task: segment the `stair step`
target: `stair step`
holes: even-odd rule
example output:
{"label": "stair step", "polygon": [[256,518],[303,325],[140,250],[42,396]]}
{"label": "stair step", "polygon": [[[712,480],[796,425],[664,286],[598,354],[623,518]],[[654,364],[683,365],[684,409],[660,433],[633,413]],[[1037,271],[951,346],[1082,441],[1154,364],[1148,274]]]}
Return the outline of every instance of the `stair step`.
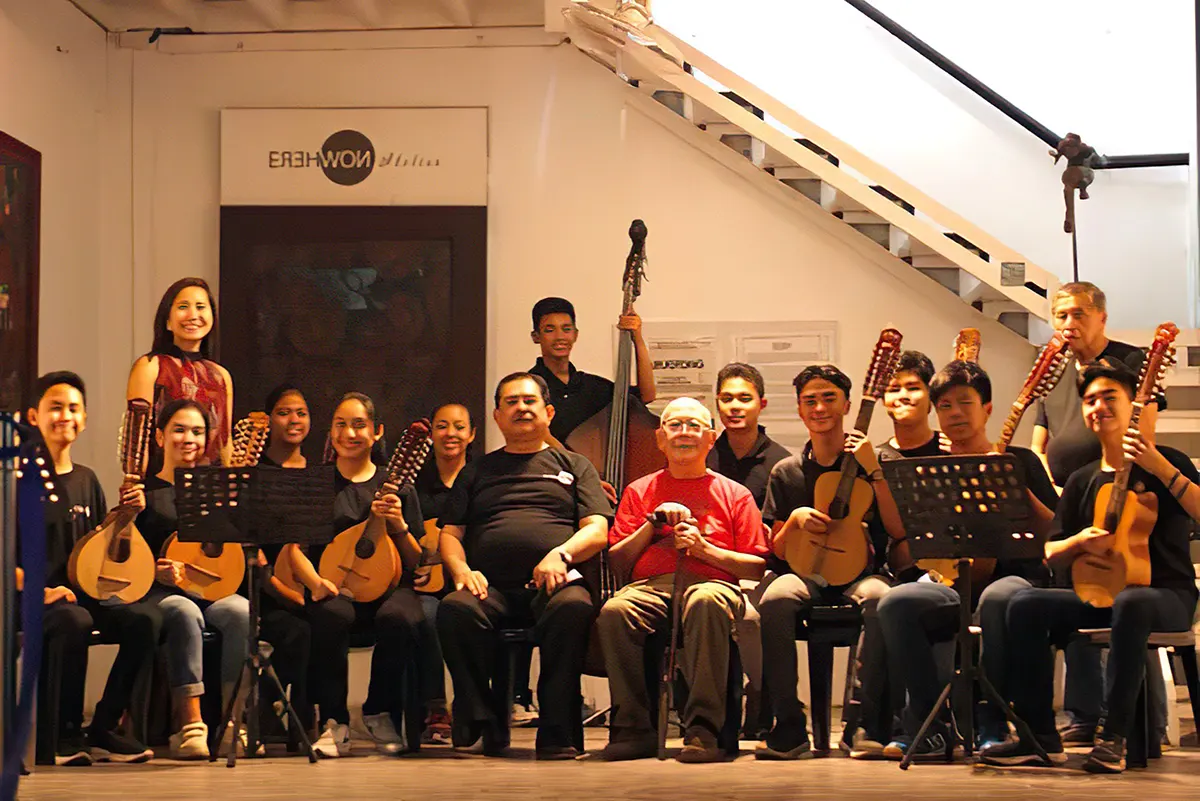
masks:
{"label": "stair step", "polygon": [[794,178],[783,178],[780,182],[791,188],[803,195],[813,202],[819,205],[822,203],[822,192],[823,182],[818,179]]}
{"label": "stair step", "polygon": [[917,267],[918,271],[940,284],[958,296],[960,287],[960,279],[963,273],[956,265],[951,267],[926,267],[928,268]]}
{"label": "stair step", "polygon": [[879,223],[862,223],[848,222],[850,226],[887,250],[890,244],[890,233],[891,225],[885,222]]}
{"label": "stair step", "polygon": [[763,142],[745,133],[724,133],[719,136],[720,142],[740,154],[756,166],[762,166],[765,156],[765,146]]}
{"label": "stair step", "polygon": [[693,119],[693,99],[681,92],[668,90],[657,90],[652,94],[652,98],[680,116],[690,121]]}

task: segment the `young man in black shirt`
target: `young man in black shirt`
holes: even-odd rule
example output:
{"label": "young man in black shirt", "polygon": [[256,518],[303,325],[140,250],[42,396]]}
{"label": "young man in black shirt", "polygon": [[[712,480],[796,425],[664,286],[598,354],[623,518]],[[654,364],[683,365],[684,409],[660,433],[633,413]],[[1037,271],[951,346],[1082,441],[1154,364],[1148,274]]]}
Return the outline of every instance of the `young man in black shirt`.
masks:
{"label": "young man in black shirt", "polygon": [[[1056,486],[1061,488],[1074,471],[1100,458],[1101,444],[1080,415],[1076,386],[1081,365],[1101,359],[1124,363],[1134,372],[1140,370],[1143,351],[1134,345],[1108,339],[1105,330],[1107,320],[1106,295],[1091,282],[1073,282],[1062,285],[1052,299],[1052,325],[1066,339],[1072,351],[1072,358],[1061,380],[1048,396],[1037,404],[1037,414],[1031,447],[1042,459]],[[1103,710],[1101,706],[1104,685],[1100,651],[1080,641],[1074,641],[1065,646],[1066,673],[1064,706],[1069,722],[1063,730],[1064,741],[1069,744],[1091,744]],[[1165,397],[1161,395],[1143,410],[1140,426],[1146,437],[1153,442],[1157,413],[1166,408]],[[1152,712],[1158,729],[1165,727],[1165,699],[1160,691],[1162,683],[1151,681]],[[1153,675],[1159,675],[1158,659],[1151,659]]]}
{"label": "young man in black shirt", "polygon": [[[1092,525],[1098,493],[1131,458],[1134,462],[1128,486],[1142,504],[1157,503],[1157,519],[1149,536],[1150,586],[1129,586],[1118,593],[1111,608],[1091,607],[1069,589],[1028,589],[1013,598],[1008,611],[1009,675],[1022,677],[1009,688],[1014,711],[1024,719],[1056,765],[1065,760],[1061,741],[1054,727],[1052,643],[1060,643],[1081,628],[1112,627],[1108,665],[1107,716],[1084,766],[1089,772],[1118,773],[1125,769],[1125,745],[1146,666],[1146,642],[1152,631],[1187,631],[1198,599],[1189,552],[1189,537],[1193,521],[1200,520],[1200,490],[1195,486],[1200,477],[1187,455],[1168,447],[1156,447],[1141,436],[1127,436],[1137,378],[1122,366],[1094,363],[1085,368],[1078,384],[1084,420],[1102,444],[1102,458],[1076,471],[1066,482],[1045,552],[1052,566],[1069,569],[1076,558],[1088,554],[1106,555],[1113,546],[1114,533]],[[1017,740],[982,750],[981,760],[994,765],[1045,764],[1029,743]]]}
{"label": "young man in black shirt", "polygon": [[[163,619],[155,606],[144,601],[131,604],[100,604],[68,584],[67,564],[76,541],[103,521],[107,511],[104,493],[92,469],[73,462],[70,448],[86,427],[86,390],[83,380],[74,373],[59,370],[40,377],[34,387],[26,419],[39,429],[54,467],[61,498],[47,503],[45,537],[47,568],[45,589],[28,588],[43,593],[45,608],[43,622],[45,652],[57,651],[57,657],[65,667],[58,690],[59,736],[55,748],[56,765],[89,765],[94,761],[143,762],[152,758],[153,752],[132,737],[115,732],[121,718],[129,706],[136,679],[151,666]],[[81,730],[89,640],[95,623],[108,641],[120,646],[88,731]],[[48,694],[53,690],[44,672],[38,686],[40,715],[53,708]],[[122,501],[144,501],[141,486],[132,484],[123,489]]]}
{"label": "young man in black shirt", "polygon": [[[532,341],[540,346],[542,354],[529,372],[542,378],[548,384],[550,403],[556,410],[548,432],[554,440],[550,444],[562,447],[572,431],[612,401],[613,382],[605,378],[578,370],[570,361],[570,354],[579,336],[574,305],[564,298],[548,297],[537,301],[532,310],[533,330],[531,334]],[[619,318],[617,328],[631,332],[635,348],[637,368],[636,394],[645,403],[651,403],[656,396],[652,361],[641,331],[641,318],[635,313]]]}
{"label": "young man in black shirt", "polygon": [[772,527],[772,544],[776,557],[784,557],[786,538],[801,529],[823,533],[831,518],[813,507],[815,484],[822,474],[840,470],[843,458],[857,458],[860,477],[870,482],[875,498],[865,524],[874,550],[874,559],[857,579],[847,586],[830,587],[790,572],[778,576],[764,592],[759,608],[762,631],[765,683],[769,686],[776,724],[756,750],[757,759],[799,759],[813,756],[807,733],[804,706],[797,696],[796,626],[798,618],[809,613],[815,597],[838,602],[853,601],[864,606],[864,637],[860,650],[859,699],[863,732],[852,718],[843,737],[852,755],[879,755],[884,747],[879,740],[891,734],[892,714],[886,698],[882,637],[874,618],[877,602],[890,589],[888,580],[876,574],[884,569],[890,538],[901,539],[903,528],[874,451],[862,431],[845,432],[844,419],[850,408],[850,379],[833,365],[814,365],[806,368],[795,378],[799,414],[811,437],[802,455],[781,460],[772,471],[763,512],[764,522]]}
{"label": "young man in black shirt", "polygon": [[[755,367],[742,363],[729,363],[719,371],[716,382],[718,412],[724,429],[707,458],[707,468],[747,487],[760,511],[765,501],[768,479],[775,464],[791,455],[787,449],[770,439],[764,427],[757,422],[767,402],[763,377]],[[757,606],[766,587],[776,574],[769,571],[760,580],[741,582],[746,602],[745,614],[738,622],[737,637],[742,664],[747,680],[743,739],[761,740],[770,727],[770,702],[763,697],[761,631]]]}
{"label": "young man in black shirt", "polygon": [[[891,674],[901,681],[908,700],[902,716],[902,732],[885,747],[884,757],[899,759],[911,748],[915,758],[943,758],[947,739],[957,737],[939,721],[921,742],[914,743],[915,735],[938,698],[946,677],[940,676],[934,654],[934,643],[950,638],[957,631],[960,602],[956,589],[929,578],[897,586],[879,603],[878,614],[884,632]],[[949,440],[951,454],[987,454],[994,448],[986,433],[992,406],[991,382],[987,374],[975,363],[954,361],[933,376],[928,393],[937,412],[940,428]],[[978,611],[984,633],[984,672],[1000,692],[1004,692],[1004,617],[1009,601],[1017,592],[1045,582],[1047,575],[1040,559],[998,562],[987,586],[976,586]],[[1030,492],[1029,503],[1031,526],[1035,533],[1046,534],[1058,497],[1037,456],[1027,449],[1010,445],[1007,452],[1016,457]],[[1002,713],[986,705],[980,716],[981,742],[1002,741],[1008,729]],[[955,744],[952,753],[962,752]]]}
{"label": "young man in black shirt", "polygon": [[928,356],[916,350],[907,350],[902,352],[896,369],[884,392],[883,404],[894,427],[894,436],[877,446],[880,461],[894,459],[941,455],[940,436],[929,425],[930,409],[929,384],[935,372],[934,367]]}
{"label": "young man in black shirt", "polygon": [[542,657],[538,691],[540,709],[536,754],[543,759],[573,758],[582,744],[574,741],[581,710],[580,680],[595,603],[581,576],[572,566],[581,565],[605,548],[612,508],[604,494],[595,468],[582,456],[546,445],[546,434],[555,412],[544,380],[529,373],[514,373],[500,380],[496,390],[494,418],[505,439],[505,446],[467,465],[455,481],[442,513],[440,549],[444,565],[456,589],[442,600],[437,619],[439,637],[455,690],[453,713],[455,745],[466,746],[481,738],[484,754],[500,755],[509,745],[509,710],[504,707],[505,687],[495,671],[499,628],[533,626]]}

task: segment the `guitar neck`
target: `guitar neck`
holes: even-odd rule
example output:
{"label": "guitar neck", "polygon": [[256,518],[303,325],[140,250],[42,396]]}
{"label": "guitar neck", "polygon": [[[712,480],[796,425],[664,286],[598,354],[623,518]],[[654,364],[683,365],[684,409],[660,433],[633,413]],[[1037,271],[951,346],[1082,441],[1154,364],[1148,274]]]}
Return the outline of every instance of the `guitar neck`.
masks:
{"label": "guitar neck", "polygon": [[1025,411],[1026,407],[1018,403],[1014,403],[1007,418],[1003,426],[1000,438],[995,444],[995,450],[999,453],[1004,453],[1009,445],[1016,432]]}
{"label": "guitar neck", "polygon": [[[1132,468],[1135,462],[1123,456],[1122,465],[1114,474],[1113,487],[1105,513],[1105,530],[1111,532],[1116,530],[1124,510]],[[1140,402],[1135,401],[1130,422],[1126,432],[1126,436],[1138,436],[1140,417],[1143,406]]]}
{"label": "guitar neck", "polygon": [[614,383],[604,467],[604,479],[620,491],[623,487],[630,388],[630,381],[634,348],[632,332],[623,330],[619,332],[618,355],[614,378]]}
{"label": "guitar neck", "polygon": [[[859,463],[853,454],[845,453],[843,457],[838,485],[832,502],[830,506],[830,516],[836,519],[844,517],[849,505],[849,501],[858,471]],[[854,428],[866,435],[876,402],[873,398],[864,397],[861,402]]]}

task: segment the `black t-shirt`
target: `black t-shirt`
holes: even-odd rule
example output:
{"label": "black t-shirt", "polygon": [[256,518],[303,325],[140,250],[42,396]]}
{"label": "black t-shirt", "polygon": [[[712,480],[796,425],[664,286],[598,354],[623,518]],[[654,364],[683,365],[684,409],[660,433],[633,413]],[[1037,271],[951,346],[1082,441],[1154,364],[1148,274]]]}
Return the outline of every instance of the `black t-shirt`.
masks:
{"label": "black t-shirt", "polygon": [[178,515],[176,510],[173,485],[156,475],[147,478],[144,483],[144,488],[147,507],[138,514],[135,524],[155,556],[159,556],[168,537],[178,531]]}
{"label": "black t-shirt", "polygon": [[[1053,513],[1060,499],[1041,461],[1033,451],[1019,446],[1008,446],[1006,450],[1016,458],[1021,476],[1029,489],[1038,500]],[[1012,575],[1022,576],[1036,586],[1044,586],[1049,580],[1049,571],[1043,558],[1021,560],[999,560],[992,576],[993,580]],[[983,587],[978,587],[976,591],[982,591]]]}
{"label": "black t-shirt", "polygon": [[44,503],[45,542],[47,566],[46,587],[68,586],[67,565],[72,551],[77,541],[100,524],[107,513],[106,500],[101,486],[93,471],[85,466],[76,463],[70,472],[57,475],[55,480],[60,498],[56,503],[48,500]]}
{"label": "black t-shirt", "polygon": [[790,451],[772,440],[767,435],[764,427],[760,425],[758,429],[758,437],[751,451],[744,457],[739,459],[734,453],[728,441],[727,433],[723,431],[706,459],[708,468],[741,484],[749,490],[757,506],[762,509],[766,498],[767,486],[773,467],[780,461],[791,456]]}
{"label": "black t-shirt", "polygon": [[875,445],[880,462],[906,458],[914,458],[945,455],[941,450],[938,433],[934,432],[932,438],[925,443],[914,448],[899,448],[891,444],[891,440]]}
{"label": "black t-shirt", "polygon": [[[333,508],[332,537],[367,519],[370,513],[370,508],[376,493],[386,477],[385,468],[379,467],[371,478],[361,482],[352,482],[335,469],[335,498]],[[415,489],[410,483],[401,488],[398,494],[400,498],[405,521],[414,537],[418,538],[423,530],[423,521],[418,497]],[[325,545],[309,546],[309,560],[318,568]],[[406,571],[405,578],[411,571]]]}
{"label": "black t-shirt", "polygon": [[415,483],[415,487],[418,494],[421,509],[424,520],[436,520],[440,518],[451,489],[443,483],[435,460],[428,459],[418,474]]}
{"label": "black t-shirt", "polygon": [[[1077,384],[1079,373],[1075,360],[1071,359],[1060,381],[1045,399],[1038,402],[1036,424],[1048,429],[1047,460],[1054,483],[1062,487],[1071,474],[1082,467],[1100,459],[1102,450],[1099,441],[1083,420]],[[1110,340],[1098,358],[1108,358],[1121,361],[1136,372],[1140,371],[1145,352],[1130,344]],[[1159,410],[1166,409],[1165,398],[1160,395],[1156,399]]]}
{"label": "black t-shirt", "polygon": [[[1131,471],[1129,489],[1136,492],[1153,492],[1157,497],[1158,507],[1157,520],[1149,538],[1151,569],[1151,586],[1176,590],[1183,595],[1189,608],[1194,607],[1197,599],[1194,570],[1189,553],[1189,543],[1192,526],[1191,518],[1160,480],[1135,464]],[[1113,481],[1115,472],[1101,470],[1101,462],[1097,460],[1072,474],[1063,489],[1051,535],[1052,540],[1065,539],[1092,525],[1095,518],[1095,503],[1100,487]],[[1158,451],[1191,482],[1200,483],[1200,476],[1190,459],[1183,452],[1159,444]],[[1056,583],[1070,587],[1070,568],[1056,571]]]}
{"label": "black t-shirt", "polygon": [[532,577],[532,571],[548,551],[568,541],[578,529],[580,520],[596,514],[612,518],[612,507],[602,489],[597,471],[585,457],[572,452],[549,448],[533,453],[512,453],[498,449],[467,465],[457,478],[441,512],[440,524],[465,527],[464,546],[469,567],[483,573],[491,584],[501,589],[522,589]]}
{"label": "black t-shirt", "polygon": [[[551,403],[556,411],[550,426],[550,432],[559,442],[565,444],[568,436],[574,429],[611,403],[615,384],[608,379],[579,370],[573,365],[569,365],[569,380],[564,384],[545,364],[540,356],[529,372],[543,378],[548,385]],[[637,387],[630,387],[632,396],[639,397]]]}
{"label": "black t-shirt", "polygon": [[[813,490],[819,477],[826,473],[840,471],[843,458],[854,458],[842,452],[833,465],[823,466],[812,456],[811,441],[805,447],[801,456],[791,456],[778,462],[771,472],[766,499],[762,512],[764,522],[771,527],[776,522],[786,522],[791,513],[797,508],[813,506]],[[864,574],[882,572],[885,564],[889,537],[880,520],[875,500],[864,518],[873,552],[873,557]],[[783,568],[787,571],[785,565],[776,560],[771,563],[772,569]],[[857,475],[865,480],[869,477],[859,464]]]}

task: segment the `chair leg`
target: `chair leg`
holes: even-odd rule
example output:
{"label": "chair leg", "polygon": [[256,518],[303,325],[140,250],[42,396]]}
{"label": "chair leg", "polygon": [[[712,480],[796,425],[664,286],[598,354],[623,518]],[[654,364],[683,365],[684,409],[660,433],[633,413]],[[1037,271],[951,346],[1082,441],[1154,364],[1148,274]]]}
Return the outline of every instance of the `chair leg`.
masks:
{"label": "chair leg", "polygon": [[1194,723],[1197,729],[1198,734],[1200,734],[1200,664],[1198,664],[1196,650],[1194,646],[1176,648],[1176,652],[1182,661],[1186,684],[1188,688],[1189,698]]}
{"label": "chair leg", "polygon": [[808,658],[813,742],[814,752],[826,754],[829,750],[831,723],[831,709],[833,646],[827,643],[809,641],[808,646]]}
{"label": "chair leg", "polygon": [[[1158,648],[1154,658],[1159,660],[1163,679],[1166,707],[1167,742],[1177,747],[1180,743],[1181,727],[1178,705],[1178,697],[1174,680],[1170,654],[1166,648]],[[1158,747],[1161,751],[1161,741]]]}

